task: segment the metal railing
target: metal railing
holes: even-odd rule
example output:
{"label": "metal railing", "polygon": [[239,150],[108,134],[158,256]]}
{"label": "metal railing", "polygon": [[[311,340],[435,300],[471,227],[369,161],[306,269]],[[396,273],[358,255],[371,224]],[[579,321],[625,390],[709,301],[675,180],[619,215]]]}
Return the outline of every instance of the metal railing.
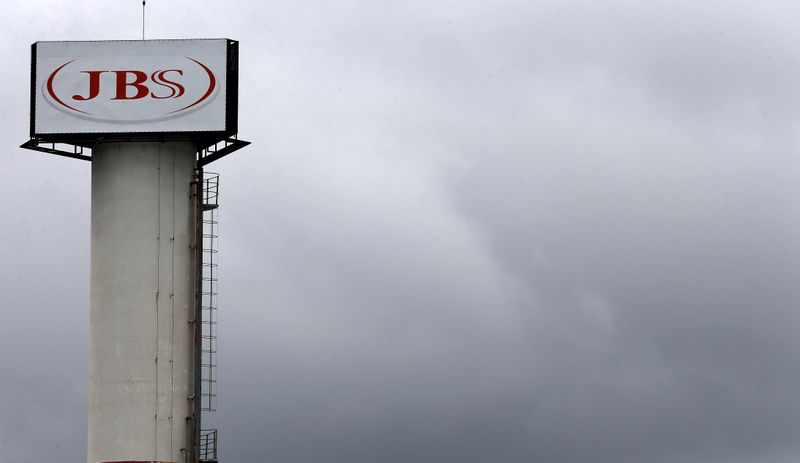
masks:
{"label": "metal railing", "polygon": [[218,461],[217,458],[218,432],[216,429],[210,429],[208,430],[201,430],[200,435],[200,441],[199,458],[200,462],[214,462]]}

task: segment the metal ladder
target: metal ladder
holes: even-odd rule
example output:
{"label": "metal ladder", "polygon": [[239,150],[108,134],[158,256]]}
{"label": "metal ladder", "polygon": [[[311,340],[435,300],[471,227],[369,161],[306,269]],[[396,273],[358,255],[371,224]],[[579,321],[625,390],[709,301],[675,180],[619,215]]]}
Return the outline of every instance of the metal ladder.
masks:
{"label": "metal ladder", "polygon": [[[206,171],[203,175],[202,196],[202,278],[201,301],[201,403],[200,407],[202,412],[216,412],[217,384],[217,315],[218,223],[217,213],[219,205],[219,174]],[[199,463],[217,463],[217,445],[218,431],[214,429],[204,429],[200,431],[199,456]]]}

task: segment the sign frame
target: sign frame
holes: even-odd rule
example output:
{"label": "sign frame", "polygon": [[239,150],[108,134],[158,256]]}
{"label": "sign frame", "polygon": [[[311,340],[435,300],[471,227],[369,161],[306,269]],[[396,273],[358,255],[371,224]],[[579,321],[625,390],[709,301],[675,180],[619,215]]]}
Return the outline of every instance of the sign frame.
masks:
{"label": "sign frame", "polygon": [[[96,142],[117,141],[150,141],[183,140],[190,139],[205,145],[209,145],[221,140],[235,136],[238,131],[238,90],[239,56],[238,41],[225,38],[212,40],[226,40],[225,95],[225,126],[223,130],[215,131],[137,131],[80,132],[68,133],[38,133],[36,125],[37,82],[37,45],[46,41],[35,42],[31,46],[30,103],[30,138],[37,141],[51,143],[66,143],[82,146],[90,146]],[[112,43],[155,42],[173,42],[205,40],[210,39],[157,39],[153,40],[62,41],[54,41],[49,43],[95,43],[99,42]]]}

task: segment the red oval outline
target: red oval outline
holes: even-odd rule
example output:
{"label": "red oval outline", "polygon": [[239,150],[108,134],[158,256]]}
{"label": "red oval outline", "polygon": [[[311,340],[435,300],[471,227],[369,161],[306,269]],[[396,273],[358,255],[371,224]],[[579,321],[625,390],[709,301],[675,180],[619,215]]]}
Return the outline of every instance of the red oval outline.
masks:
{"label": "red oval outline", "polygon": [[53,86],[53,81],[57,73],[63,68],[76,60],[74,59],[63,64],[54,71],[49,77],[46,84],[48,93],[56,102],[69,109],[83,114],[89,115],[93,115],[93,114],[82,111],[72,107],[63,102],[55,93]]}
{"label": "red oval outline", "polygon": [[205,94],[199,99],[193,103],[189,105],[174,111],[167,113],[168,114],[173,114],[190,108],[200,103],[209,97],[213,91],[216,87],[216,79],[213,73],[207,66],[200,62],[190,57],[185,57],[188,59],[196,63],[204,69],[207,73],[209,77],[209,87]]}

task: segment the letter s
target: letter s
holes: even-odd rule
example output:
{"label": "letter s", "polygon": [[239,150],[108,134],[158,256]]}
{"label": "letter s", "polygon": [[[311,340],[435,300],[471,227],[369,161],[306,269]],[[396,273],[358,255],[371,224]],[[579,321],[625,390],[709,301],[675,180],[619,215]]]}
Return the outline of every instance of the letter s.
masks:
{"label": "letter s", "polygon": [[167,70],[162,70],[153,72],[150,79],[155,83],[170,90],[170,94],[163,96],[158,96],[151,92],[151,97],[156,99],[177,98],[181,97],[185,92],[185,88],[180,84],[165,77],[165,74],[169,72],[174,72],[181,76],[183,75],[183,70],[171,69]]}

